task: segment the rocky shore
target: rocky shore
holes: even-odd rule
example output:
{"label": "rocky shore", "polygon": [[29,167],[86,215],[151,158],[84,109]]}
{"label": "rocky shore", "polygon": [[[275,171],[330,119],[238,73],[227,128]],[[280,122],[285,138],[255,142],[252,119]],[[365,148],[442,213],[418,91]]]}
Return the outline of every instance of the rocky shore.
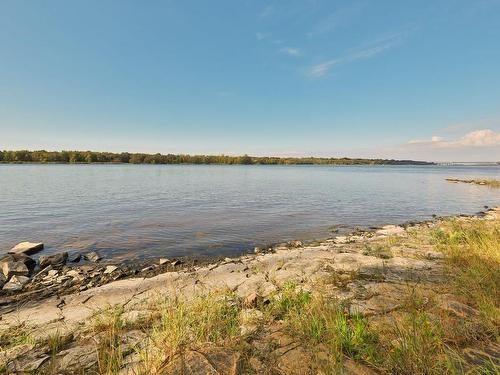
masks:
{"label": "rocky shore", "polygon": [[[191,301],[219,290],[229,291],[238,305],[239,334],[254,349],[244,358],[233,349],[216,346],[200,346],[184,351],[180,358],[175,355],[160,367],[162,374],[177,373],[210,374],[276,373],[289,374],[309,374],[316,357],[312,358],[308,348],[289,335],[278,319],[269,324],[256,324],[266,315],[265,304],[271,304],[291,284],[312,295],[319,292],[348,306],[347,313],[376,318],[377,322],[396,312],[404,305],[412,286],[417,286],[427,298],[435,301],[436,308],[457,317],[475,316],[477,311],[446,290],[445,256],[428,241],[431,231],[443,224],[447,219],[437,218],[431,221],[404,225],[389,225],[377,230],[358,232],[308,245],[296,240],[264,249],[256,248],[253,254],[206,263],[161,259],[155,263],[138,267],[121,267],[117,265],[99,265],[100,255],[94,252],[78,255],[63,253],[42,257],[36,263],[29,255],[43,248],[43,244],[21,243],[0,259],[0,330],[7,331],[23,328],[30,339],[18,344],[0,345],[0,368],[9,373],[73,373],[77,371],[102,373],[99,348],[100,338],[98,332],[87,329],[102,312],[118,308],[123,325],[133,327],[120,333],[120,361],[117,372],[124,374],[146,373],[141,370],[144,360],[140,354],[150,337],[137,323],[147,321],[153,312],[150,304],[160,298],[173,298]],[[471,362],[484,358],[498,362],[498,346],[467,348]],[[346,374],[377,374],[377,368],[347,358],[343,364]],[[458,221],[500,221],[500,211],[497,207],[474,216],[459,216]],[[55,351],[49,348],[55,334],[62,342]],[[270,350],[271,357],[257,356],[259,346],[263,352]],[[85,264],[79,264],[80,259],[86,259]]]}

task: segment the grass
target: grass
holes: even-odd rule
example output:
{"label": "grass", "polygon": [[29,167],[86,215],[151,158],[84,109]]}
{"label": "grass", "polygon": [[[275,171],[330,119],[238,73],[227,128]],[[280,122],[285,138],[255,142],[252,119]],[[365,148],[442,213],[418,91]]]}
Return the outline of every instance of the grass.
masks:
{"label": "grass", "polygon": [[364,255],[377,257],[383,259],[389,259],[393,257],[393,255],[389,245],[387,244],[375,244],[371,245],[365,245],[365,247],[362,253]]}
{"label": "grass", "polygon": [[196,349],[204,344],[209,343],[226,346],[237,346],[240,339],[238,314],[241,309],[239,302],[231,291],[218,291],[205,296],[198,297],[191,301],[180,299],[164,299],[157,302],[159,313],[158,321],[154,323],[150,332],[150,339],[145,348],[141,350],[140,355],[143,360],[142,373],[157,373],[176,356],[188,349]]}
{"label": "grass", "polygon": [[447,268],[449,276],[453,283],[453,291],[461,296],[465,302],[479,310],[482,323],[489,337],[499,340],[500,314],[500,226],[497,221],[479,221],[467,222],[455,220],[451,220],[432,233],[433,243],[447,255]]}

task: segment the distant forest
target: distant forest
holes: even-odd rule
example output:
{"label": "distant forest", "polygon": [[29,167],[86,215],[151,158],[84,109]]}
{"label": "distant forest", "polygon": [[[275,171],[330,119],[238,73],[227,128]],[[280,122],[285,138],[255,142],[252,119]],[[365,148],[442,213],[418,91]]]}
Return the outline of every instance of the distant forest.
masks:
{"label": "distant forest", "polygon": [[298,158],[292,157],[257,157],[245,155],[241,156],[211,155],[158,154],[130,153],[119,153],[84,151],[30,151],[26,150],[8,151],[0,151],[0,163],[68,163],[72,164],[79,163],[117,163],[140,164],[237,164],[248,165],[252,164],[269,165],[294,165],[305,164],[344,165],[425,165],[434,163],[407,160],[370,159],[354,158],[327,158],[305,157]]}

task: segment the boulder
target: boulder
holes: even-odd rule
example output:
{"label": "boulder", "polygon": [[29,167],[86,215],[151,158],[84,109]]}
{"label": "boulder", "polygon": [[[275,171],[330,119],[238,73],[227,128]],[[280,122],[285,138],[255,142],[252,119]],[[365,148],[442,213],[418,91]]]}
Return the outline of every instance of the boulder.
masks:
{"label": "boulder", "polygon": [[19,261],[15,261],[8,259],[9,260],[4,260],[0,261],[1,268],[3,273],[7,279],[8,279],[14,275],[21,275],[25,276],[29,274],[29,270],[28,268],[23,262]]}
{"label": "boulder", "polygon": [[54,268],[60,268],[66,264],[68,258],[68,254],[67,252],[63,252],[57,254],[45,256],[40,256],[39,260],[40,268],[44,268],[50,265]]}
{"label": "boulder", "polygon": [[42,250],[44,246],[43,243],[21,242],[12,248],[9,252],[11,254],[27,254],[27,255],[36,253],[37,252]]}
{"label": "boulder", "polygon": [[23,285],[19,283],[9,281],[3,286],[2,290],[7,291],[19,291],[23,289]]}
{"label": "boulder", "polygon": [[102,258],[97,252],[93,251],[84,255],[84,258],[87,260],[94,262],[99,262]]}

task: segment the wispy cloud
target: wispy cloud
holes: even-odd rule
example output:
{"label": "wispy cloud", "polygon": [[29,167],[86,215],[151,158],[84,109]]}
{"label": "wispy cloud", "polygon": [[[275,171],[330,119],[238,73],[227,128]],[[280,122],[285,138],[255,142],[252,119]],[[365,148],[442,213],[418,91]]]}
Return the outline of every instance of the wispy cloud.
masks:
{"label": "wispy cloud", "polygon": [[275,10],[274,6],[270,5],[267,6],[261,10],[262,11],[258,14],[258,18],[260,19],[263,19],[268,17],[274,14]]}
{"label": "wispy cloud", "polygon": [[300,49],[291,47],[284,47],[280,49],[279,52],[289,55],[289,56],[298,57],[302,56],[303,53],[302,52]]}
{"label": "wispy cloud", "polygon": [[427,140],[410,140],[406,145],[435,148],[450,148],[473,147],[485,147],[500,146],[500,133],[494,131],[490,129],[483,129],[469,132],[459,139],[453,140],[446,140],[442,137],[434,136]]}
{"label": "wispy cloud", "polygon": [[256,39],[260,41],[263,40],[270,38],[272,34],[271,33],[267,33],[257,32],[255,35]]}
{"label": "wispy cloud", "polygon": [[352,22],[357,15],[365,8],[365,4],[360,2],[353,2],[348,6],[341,8],[337,9],[335,12],[331,13],[319,21],[305,36],[311,37],[327,33],[332,31],[341,26]]}
{"label": "wispy cloud", "polygon": [[339,65],[372,58],[386,51],[399,45],[402,41],[405,33],[398,33],[378,40],[362,48],[354,49],[344,55],[337,58],[331,59],[312,66],[308,69],[307,74],[309,77],[318,78],[325,76],[332,68]]}

